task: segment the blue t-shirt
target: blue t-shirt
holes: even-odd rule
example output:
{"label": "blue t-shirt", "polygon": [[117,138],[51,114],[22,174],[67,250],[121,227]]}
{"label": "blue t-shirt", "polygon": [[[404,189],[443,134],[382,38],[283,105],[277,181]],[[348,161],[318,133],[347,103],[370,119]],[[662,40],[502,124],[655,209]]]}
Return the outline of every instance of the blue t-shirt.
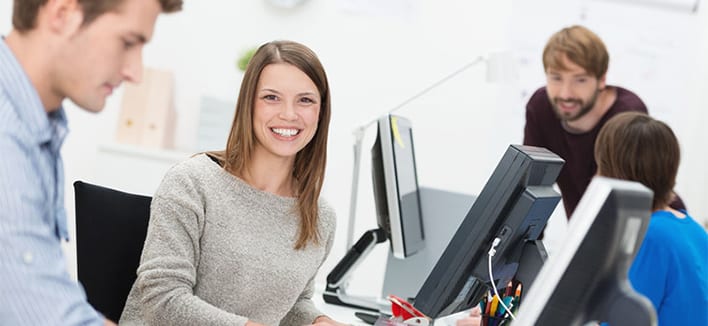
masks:
{"label": "blue t-shirt", "polygon": [[629,271],[629,279],[636,291],[647,297],[652,303],[656,311],[659,325],[697,325],[708,326],[708,232],[689,216],[678,218],[669,211],[656,211],[652,215],[644,240]]}

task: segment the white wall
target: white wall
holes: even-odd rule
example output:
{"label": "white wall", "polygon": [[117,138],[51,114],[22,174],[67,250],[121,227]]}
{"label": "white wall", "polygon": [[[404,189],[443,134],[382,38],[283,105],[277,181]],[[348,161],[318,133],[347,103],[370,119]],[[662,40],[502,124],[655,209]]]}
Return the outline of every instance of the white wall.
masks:
{"label": "white wall", "polygon": [[[202,1],[186,1],[184,12],[161,17],[158,21],[154,41],[146,47],[144,57],[146,66],[172,70],[176,77],[176,107],[178,114],[177,148],[188,152],[194,149],[200,96],[207,95],[224,99],[235,99],[242,74],[235,69],[235,62],[241,51],[272,39],[291,39],[304,43],[316,51],[328,71],[333,97],[333,113],[330,131],[329,162],[323,194],[336,209],[339,219],[335,246],[319,277],[319,282],[343,254],[351,185],[353,128],[373,119],[477,57],[498,53],[514,55],[506,64],[519,67],[519,79],[489,84],[484,64],[472,67],[399,111],[413,121],[420,184],[470,194],[478,193],[508,144],[522,142],[523,106],[529,91],[543,83],[539,49],[550,34],[564,25],[602,19],[611,12],[590,1],[511,1],[421,0],[399,1],[311,0],[292,10],[275,9],[263,1]],[[694,67],[685,62],[659,61],[653,63],[670,71],[680,63],[671,80],[654,82],[679,90],[675,97],[669,93],[666,98],[680,100],[681,106],[662,109],[662,117],[671,123],[683,145],[684,155],[677,188],[693,214],[702,219],[708,218],[708,203],[704,200],[708,177],[703,168],[708,162],[704,144],[708,138],[702,132],[708,123],[706,86],[708,82],[708,68],[703,59]],[[110,99],[104,112],[96,116],[67,105],[72,131],[64,147],[67,187],[67,206],[73,227],[73,198],[70,183],[78,179],[90,180],[95,177],[98,144],[112,142],[122,93],[119,89]],[[355,235],[375,226],[368,161],[374,128],[369,128],[364,144]],[[684,14],[681,19],[692,21],[697,28],[690,30],[655,29],[691,42],[692,59],[708,57],[708,16],[704,10],[697,15]],[[353,281],[354,286],[376,295],[382,277],[385,249],[381,245],[361,270],[369,272]],[[0,31],[9,31],[11,0],[0,0]],[[615,27],[621,36],[642,34],[646,26],[628,23]],[[346,5],[371,6],[361,14],[341,10]],[[621,54],[621,39],[609,49]],[[617,81],[632,80],[631,76],[611,75]],[[674,52],[658,58],[687,58]],[[74,263],[71,244],[68,248],[70,265]],[[613,31],[605,31],[601,36],[611,38]],[[115,175],[135,173],[118,169]],[[617,69],[622,75],[634,72]],[[583,18],[586,9],[593,16]],[[400,6],[396,12],[385,9]]]}

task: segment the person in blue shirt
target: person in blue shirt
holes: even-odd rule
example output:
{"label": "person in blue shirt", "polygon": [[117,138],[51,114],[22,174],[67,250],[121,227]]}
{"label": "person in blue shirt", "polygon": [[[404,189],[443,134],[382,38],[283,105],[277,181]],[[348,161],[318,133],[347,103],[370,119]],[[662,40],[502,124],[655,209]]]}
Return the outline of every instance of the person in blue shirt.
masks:
{"label": "person in blue shirt", "polygon": [[139,82],[142,70],[141,54],[144,44],[151,39],[157,17],[161,12],[181,11],[182,0],[14,0],[12,17],[13,29],[0,42],[0,160],[0,325],[113,325],[90,306],[81,287],[69,276],[60,243],[68,239],[66,215],[64,207],[64,178],[60,149],[68,129],[62,102],[66,97],[89,112],[102,111],[107,96],[124,81]]}
{"label": "person in blue shirt", "polygon": [[650,299],[656,311],[659,325],[708,325],[708,232],[684,211],[675,210],[668,205],[673,199],[673,192],[680,159],[680,148],[676,137],[670,128],[664,123],[639,112],[628,112],[616,115],[600,130],[594,149],[599,175],[615,178],[640,182],[654,192],[652,216],[642,244],[629,271],[629,279],[635,290]]}

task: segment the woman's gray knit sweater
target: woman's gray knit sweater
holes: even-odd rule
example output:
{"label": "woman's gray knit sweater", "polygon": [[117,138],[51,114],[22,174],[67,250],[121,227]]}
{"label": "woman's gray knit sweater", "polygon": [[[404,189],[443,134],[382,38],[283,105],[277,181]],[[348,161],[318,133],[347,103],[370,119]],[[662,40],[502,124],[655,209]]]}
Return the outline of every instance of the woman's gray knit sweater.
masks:
{"label": "woman's gray knit sweater", "polygon": [[320,245],[309,243],[304,250],[295,250],[294,245],[299,229],[299,216],[296,212],[296,199],[276,195],[256,189],[227,172],[206,155],[201,154],[175,166],[168,172],[152,200],[150,221],[137,279],[130,293],[120,321],[120,325],[243,325],[249,320],[267,325],[308,325],[321,314],[314,306],[312,300],[315,275],[328,254],[332,244],[336,222],[334,210],[320,199],[319,210],[319,224]]}

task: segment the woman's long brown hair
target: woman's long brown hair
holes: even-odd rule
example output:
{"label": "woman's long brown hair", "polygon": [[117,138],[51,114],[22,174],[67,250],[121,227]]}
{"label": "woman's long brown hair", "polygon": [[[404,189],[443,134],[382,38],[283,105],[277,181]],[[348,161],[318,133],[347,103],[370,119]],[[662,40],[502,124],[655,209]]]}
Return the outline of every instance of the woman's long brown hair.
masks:
{"label": "woman's long brown hair", "polygon": [[314,52],[302,44],[290,41],[273,41],[260,46],[249,63],[245,72],[237,102],[235,114],[225,151],[207,152],[211,156],[216,157],[227,171],[241,177],[251,162],[256,140],[253,130],[253,112],[257,85],[262,71],[267,65],[275,63],[288,63],[302,71],[314,82],[320,94],[320,110],[317,130],[311,141],[296,155],[292,175],[294,179],[297,201],[297,210],[301,218],[299,232],[294,249],[303,249],[310,243],[319,244],[320,236],[317,231],[318,221],[318,202],[324,178],[327,154],[327,141],[330,116],[330,97],[328,81],[323,67]]}

